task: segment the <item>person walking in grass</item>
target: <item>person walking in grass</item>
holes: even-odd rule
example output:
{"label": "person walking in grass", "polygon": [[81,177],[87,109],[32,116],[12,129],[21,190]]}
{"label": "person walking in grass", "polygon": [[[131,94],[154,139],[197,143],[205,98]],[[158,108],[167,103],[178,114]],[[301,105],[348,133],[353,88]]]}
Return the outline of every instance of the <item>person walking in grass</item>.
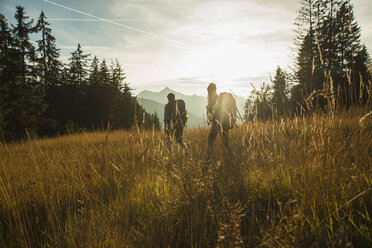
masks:
{"label": "person walking in grass", "polygon": [[231,93],[224,92],[219,95],[217,93],[216,84],[210,83],[207,89],[208,93],[207,101],[208,101],[206,108],[207,114],[208,125],[212,125],[211,126],[208,137],[208,150],[207,159],[209,159],[212,153],[213,145],[214,140],[218,134],[220,135],[224,146],[231,155],[232,151],[229,141],[229,130],[235,126],[236,118],[236,102],[234,98]]}
{"label": "person walking in grass", "polygon": [[187,150],[187,146],[183,140],[183,131],[187,121],[188,116],[186,110],[184,101],[181,99],[175,99],[175,95],[172,93],[167,94],[168,102],[165,106],[164,113],[164,130],[170,142],[175,138],[177,142],[182,148],[186,154],[188,154]]}

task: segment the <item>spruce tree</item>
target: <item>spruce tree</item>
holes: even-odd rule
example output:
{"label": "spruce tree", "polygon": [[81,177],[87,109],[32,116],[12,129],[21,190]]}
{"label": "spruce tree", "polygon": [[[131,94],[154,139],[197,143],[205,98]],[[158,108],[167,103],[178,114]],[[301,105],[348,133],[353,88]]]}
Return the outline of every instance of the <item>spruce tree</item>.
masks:
{"label": "spruce tree", "polygon": [[36,27],[32,25],[33,23],[26,14],[23,7],[17,5],[15,17],[16,19],[16,24],[11,26],[14,28],[12,30],[14,42],[14,55],[12,59],[15,65],[15,71],[16,79],[11,84],[9,92],[9,104],[11,111],[8,119],[7,132],[11,137],[9,138],[20,138],[25,135],[25,131],[31,134],[36,134],[38,129],[43,122],[42,116],[46,106],[43,101],[44,93],[44,89],[37,79],[36,70],[36,65],[37,59],[34,47],[29,37],[31,34],[36,32]]}
{"label": "spruce tree", "polygon": [[277,115],[282,116],[287,110],[288,100],[287,96],[288,94],[287,79],[286,73],[278,66],[275,73],[274,80],[272,81],[273,85],[272,103],[275,111]]}
{"label": "spruce tree", "polygon": [[52,29],[48,26],[51,25],[45,20],[47,19],[44,13],[45,12],[41,12],[37,25],[38,31],[41,32],[41,39],[37,41],[38,45],[37,51],[39,56],[38,60],[39,68],[39,76],[43,84],[50,86],[58,84],[60,71],[62,64],[58,59],[60,55],[59,50],[56,46],[55,41],[56,41],[55,37],[51,33]]}
{"label": "spruce tree", "polygon": [[[301,10],[306,9],[308,12],[300,11],[297,20],[302,20],[301,25],[297,25],[298,36],[295,42],[298,48],[297,52],[295,73],[297,84],[291,89],[291,98],[292,102],[301,105],[313,90],[323,91],[327,94],[331,93],[336,97],[339,104],[344,105],[363,103],[361,95],[364,89],[360,89],[362,82],[368,80],[369,76],[366,63],[368,62],[369,57],[366,51],[360,43],[360,28],[354,19],[353,7],[347,0],[308,0],[301,2],[302,6]],[[326,100],[318,98],[316,103],[320,106],[325,106]]]}
{"label": "spruce tree", "polygon": [[98,85],[99,81],[99,61],[97,57],[95,55],[90,66],[89,75],[89,81],[88,79],[89,85]]}
{"label": "spruce tree", "polygon": [[123,88],[122,86],[120,97],[116,107],[117,108],[116,113],[118,113],[117,125],[121,128],[128,129],[135,125],[139,123],[135,123],[135,117],[138,117],[140,114],[139,110],[140,108],[135,97],[132,96],[131,91],[131,90],[128,83],[124,83]]}
{"label": "spruce tree", "polygon": [[90,54],[84,54],[79,43],[76,50],[71,53],[70,61],[68,71],[68,83],[70,84],[69,91],[71,91],[71,102],[69,108],[70,112],[68,116],[70,124],[76,129],[79,129],[85,127],[90,126],[89,120],[88,120],[86,115],[87,105],[87,100],[86,96],[87,82],[88,71],[87,66],[89,59]]}
{"label": "spruce tree", "polygon": [[13,41],[7,20],[4,15],[0,15],[0,135],[3,136],[7,121],[7,116],[11,110],[7,103],[9,100],[9,90],[12,82],[16,80],[15,78],[15,74],[14,70],[15,66],[13,60],[11,59],[13,55]]}
{"label": "spruce tree", "polygon": [[102,85],[110,85],[110,79],[109,70],[106,63],[105,59],[104,58],[99,67],[99,83]]}
{"label": "spruce tree", "polygon": [[272,87],[270,87],[270,85],[263,83],[260,88],[260,90],[258,90],[254,89],[251,93],[250,95],[247,99],[244,106],[245,114],[244,112],[245,121],[256,120],[267,120],[271,118],[272,118]]}
{"label": "spruce tree", "polygon": [[[97,57],[95,55],[90,66],[89,80],[89,84],[87,88],[87,107],[86,112],[88,121],[90,126],[95,129],[98,128],[107,127],[107,122],[105,116],[105,110],[108,103],[105,101],[107,97],[106,98],[107,93],[105,87],[102,82],[102,80],[107,81],[107,66],[101,66],[106,63],[103,60],[100,64]],[[102,71],[102,67],[106,67],[103,70],[103,74]],[[104,74],[104,76],[101,75]]]}
{"label": "spruce tree", "polygon": [[71,57],[69,58],[70,62],[69,65],[70,83],[76,85],[80,87],[84,84],[86,83],[86,78],[88,74],[87,66],[89,59],[90,54],[84,54],[81,48],[81,46],[79,42],[77,48],[74,52],[71,53]]}
{"label": "spruce tree", "polygon": [[120,101],[122,101],[121,95],[123,94],[121,90],[123,86],[122,85],[125,78],[125,74],[120,65],[117,59],[116,58],[115,63],[111,61],[109,72],[110,76],[110,84],[112,89],[111,98],[112,96],[111,105],[109,109],[109,121],[114,128],[119,128],[122,124],[119,122],[121,121],[120,114],[121,112],[119,108],[120,108]]}
{"label": "spruce tree", "polygon": [[16,51],[17,53],[17,58],[19,65],[18,72],[21,79],[21,84],[25,85],[31,81],[34,81],[36,77],[35,72],[35,64],[37,60],[35,49],[30,39],[30,34],[35,33],[37,30],[36,26],[33,26],[33,19],[29,20],[29,16],[27,16],[25,12],[23,7],[17,6],[15,15],[16,21],[16,25],[12,25]]}
{"label": "spruce tree", "polygon": [[116,59],[114,64],[112,60],[111,62],[110,69],[111,81],[112,86],[121,89],[122,87],[123,80],[127,79],[126,78],[126,76],[120,64],[117,59]]}
{"label": "spruce tree", "polygon": [[[343,3],[337,14],[338,26],[337,40],[339,59],[337,60],[339,63],[339,67],[342,67],[342,73],[339,77],[344,83],[340,85],[344,88],[343,95],[347,105],[355,104],[359,103],[358,98],[359,100],[361,81],[367,82],[371,76],[368,72],[367,64],[369,59],[369,55],[365,49],[365,46],[361,45],[361,29],[355,20],[353,9],[353,5],[350,5],[347,1],[343,1]],[[362,78],[359,78],[361,74]]]}
{"label": "spruce tree", "polygon": [[316,9],[317,5],[315,0],[301,0],[301,7],[295,22],[295,28],[296,36],[294,41],[296,57],[296,61],[294,70],[294,74],[297,84],[292,92],[291,98],[294,103],[300,99],[305,98],[313,91],[314,85],[314,70],[313,66],[316,59],[317,50],[316,41],[316,32],[318,20],[316,13]]}

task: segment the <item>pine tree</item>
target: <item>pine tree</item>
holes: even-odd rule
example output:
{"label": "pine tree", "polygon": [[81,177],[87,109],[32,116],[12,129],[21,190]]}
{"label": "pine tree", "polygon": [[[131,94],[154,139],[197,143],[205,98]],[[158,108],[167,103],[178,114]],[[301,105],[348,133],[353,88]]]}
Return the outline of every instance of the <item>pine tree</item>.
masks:
{"label": "pine tree", "polygon": [[316,14],[316,7],[320,5],[318,5],[315,0],[301,0],[301,7],[298,15],[295,22],[296,29],[295,30],[297,34],[294,41],[295,47],[295,52],[297,53],[295,66],[294,71],[295,80],[297,81],[297,85],[295,86],[295,90],[292,91],[291,98],[292,101],[297,101],[308,96],[312,92],[314,85],[313,86],[314,76],[314,68],[313,67],[317,52],[316,54],[317,49],[316,44],[316,31],[319,18]]}
{"label": "pine tree", "polygon": [[120,64],[116,58],[115,63],[114,64],[111,60],[110,71],[111,79],[111,83],[113,86],[118,88],[121,89],[123,80],[127,79],[126,78],[125,74],[122,69]]}
{"label": "pine tree", "polygon": [[120,111],[119,106],[120,108],[120,101],[124,98],[121,98],[122,92],[121,93],[123,81],[125,78],[125,74],[122,69],[117,59],[116,58],[115,63],[114,65],[113,61],[111,61],[110,70],[109,75],[110,73],[110,84],[112,89],[112,98],[111,105],[109,109],[109,122],[116,127],[120,126]]}
{"label": "pine tree", "polygon": [[26,86],[27,80],[31,81],[35,81],[35,64],[37,60],[35,49],[29,37],[29,35],[37,31],[36,27],[32,25],[33,23],[33,18],[28,22],[29,16],[26,15],[23,7],[17,5],[15,14],[16,22],[16,26],[12,25],[16,51],[17,53],[17,57],[20,68],[19,69],[19,74],[21,77],[21,82]]}
{"label": "pine tree", "polygon": [[79,43],[76,50],[71,53],[71,57],[69,58],[68,79],[69,85],[70,83],[69,91],[71,91],[71,102],[69,107],[70,111],[69,115],[69,122],[77,129],[89,126],[90,124],[86,117],[87,101],[86,96],[87,98],[86,88],[87,90],[87,79],[88,71],[87,66],[89,59],[90,54],[84,54]]}
{"label": "pine tree", "polygon": [[[369,76],[367,65],[369,58],[368,54],[364,46],[361,45],[360,36],[361,30],[356,21],[353,12],[353,5],[351,5],[346,1],[344,1],[337,15],[338,25],[338,32],[337,36],[340,59],[338,60],[342,67],[343,77],[340,74],[340,78],[345,82],[343,85],[346,102],[349,105],[358,103],[361,81],[368,82]],[[359,78],[361,74],[363,78]],[[349,78],[346,77],[349,73]]]}
{"label": "pine tree", "polygon": [[88,74],[87,66],[89,59],[87,58],[91,55],[89,54],[84,54],[81,48],[81,46],[79,42],[77,48],[74,52],[71,53],[71,54],[69,66],[70,82],[72,84],[77,85],[80,87],[86,82],[86,78]]}
{"label": "pine tree", "polygon": [[109,72],[105,59],[101,62],[101,63],[99,67],[99,83],[102,85],[110,85],[110,79]]}
{"label": "pine tree", "polygon": [[256,120],[267,120],[271,118],[272,118],[272,88],[267,84],[263,83],[261,86],[260,90],[258,90],[254,89],[251,93],[250,95],[247,99],[244,107],[245,111],[244,115],[245,117],[245,121]]}
{"label": "pine tree", "polygon": [[277,115],[281,116],[287,111],[288,103],[288,99],[287,95],[288,95],[287,79],[286,73],[278,66],[275,73],[274,80],[272,81],[273,85],[273,89],[272,102],[274,109]]}
{"label": "pine tree", "polygon": [[140,115],[141,115],[140,111],[139,111],[141,107],[138,104],[135,97],[132,96],[131,91],[129,84],[125,83],[124,83],[123,87],[122,87],[120,96],[115,106],[115,113],[117,113],[117,115],[115,119],[115,124],[116,128],[120,128],[129,129],[134,125],[139,123],[135,123],[135,117],[141,118]]}
{"label": "pine tree", "polygon": [[94,128],[106,127],[108,123],[107,122],[106,114],[105,114],[108,102],[106,100],[107,90],[105,85],[103,85],[102,80],[107,82],[107,68],[103,60],[100,65],[98,58],[95,56],[92,61],[90,68],[89,81],[89,85],[87,88],[87,110],[86,108],[87,120],[89,121],[89,125]]}
{"label": "pine tree", "polygon": [[99,61],[97,57],[95,55],[90,66],[89,75],[89,85],[98,85],[99,81]]}
{"label": "pine tree", "polygon": [[295,72],[295,78],[298,84],[293,87],[291,91],[291,97],[292,105],[295,109],[297,106],[297,104],[303,105],[303,100],[312,92],[313,88],[314,70],[313,70],[312,49],[310,48],[311,44],[311,40],[310,35],[305,36],[305,37],[302,45],[298,52],[297,59],[296,64],[297,62],[297,68]]}
{"label": "pine tree", "polygon": [[[295,42],[298,46],[296,61],[295,75],[298,84],[293,87],[291,91],[291,100],[302,105],[303,100],[314,90],[329,92],[330,88],[334,88],[332,94],[338,93],[338,102],[343,105],[348,105],[357,103],[362,91],[360,88],[361,82],[368,80],[369,76],[366,64],[368,60],[369,56],[360,44],[360,29],[354,19],[353,8],[346,0],[309,0],[302,1],[303,9],[312,10],[307,12],[300,11],[298,19],[304,21],[297,28],[299,34]],[[316,103],[320,106],[324,106],[327,101],[318,98]],[[314,37],[314,31],[316,34],[315,39]],[[361,79],[359,75],[363,75]]]}
{"label": "pine tree", "polygon": [[36,32],[36,28],[32,25],[34,20],[27,21],[29,17],[27,17],[23,7],[17,6],[15,15],[16,21],[16,25],[12,25],[13,30],[12,30],[14,42],[14,53],[11,59],[13,59],[16,79],[11,84],[9,92],[9,108],[11,111],[8,118],[7,132],[11,138],[20,138],[25,135],[25,131],[31,134],[36,134],[38,129],[43,122],[42,116],[46,107],[43,101],[44,94],[44,90],[37,80],[36,73],[36,68],[35,64],[37,60],[35,49],[29,37],[30,34]]}
{"label": "pine tree", "polygon": [[16,81],[14,75],[15,75],[14,70],[15,66],[12,60],[13,49],[13,45],[14,41],[13,41],[7,20],[4,15],[0,15],[0,135],[3,136],[6,125],[7,116],[10,111],[9,107],[7,103],[9,99],[9,89],[12,81]]}
{"label": "pine tree", "polygon": [[50,24],[45,20],[47,19],[44,13],[45,12],[41,12],[37,25],[38,31],[41,32],[41,39],[37,41],[38,45],[37,51],[39,55],[38,61],[39,67],[39,75],[43,84],[49,86],[58,84],[60,71],[62,64],[58,59],[60,55],[55,43],[56,39],[51,33],[51,29],[49,26]]}

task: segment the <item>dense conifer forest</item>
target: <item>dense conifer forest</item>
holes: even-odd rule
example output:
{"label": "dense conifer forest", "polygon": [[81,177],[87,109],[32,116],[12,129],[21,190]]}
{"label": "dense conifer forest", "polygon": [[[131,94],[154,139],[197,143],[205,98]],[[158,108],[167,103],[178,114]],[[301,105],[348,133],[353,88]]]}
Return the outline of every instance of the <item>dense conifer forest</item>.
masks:
{"label": "dense conifer forest", "polygon": [[[147,128],[160,129],[158,116],[148,114],[137,102],[125,80],[126,76],[120,63],[116,60],[112,61],[100,60],[95,56],[83,52],[81,44],[77,44],[77,48],[66,62],[60,61],[60,51],[56,44],[56,40],[52,33],[52,28],[43,12],[36,21],[29,17],[23,7],[17,5],[14,17],[16,21],[11,25],[3,14],[0,17],[0,134],[4,141],[18,140],[27,136],[52,136],[84,130],[121,129],[129,129],[135,125]],[[31,40],[30,35],[39,37],[36,41]]]}

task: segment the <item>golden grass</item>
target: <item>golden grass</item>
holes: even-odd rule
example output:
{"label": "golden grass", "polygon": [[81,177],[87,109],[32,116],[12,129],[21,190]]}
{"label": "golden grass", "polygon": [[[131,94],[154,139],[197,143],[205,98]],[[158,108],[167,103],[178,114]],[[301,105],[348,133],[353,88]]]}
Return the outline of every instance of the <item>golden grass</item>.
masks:
{"label": "golden grass", "polygon": [[75,135],[49,139],[37,139],[15,144],[2,144],[0,150],[0,247],[217,247],[366,247],[372,245],[372,224],[370,216],[372,208],[372,157],[372,129],[369,122],[362,128],[357,124],[366,111],[350,111],[330,117],[320,114],[278,122],[258,122],[245,124],[233,130],[230,138],[236,156],[231,156],[225,152],[220,140],[216,139],[215,152],[210,162],[205,161],[207,129],[186,130],[185,138],[190,154],[188,159],[177,146],[166,144],[163,133],[139,131],[126,132],[122,131]]}

